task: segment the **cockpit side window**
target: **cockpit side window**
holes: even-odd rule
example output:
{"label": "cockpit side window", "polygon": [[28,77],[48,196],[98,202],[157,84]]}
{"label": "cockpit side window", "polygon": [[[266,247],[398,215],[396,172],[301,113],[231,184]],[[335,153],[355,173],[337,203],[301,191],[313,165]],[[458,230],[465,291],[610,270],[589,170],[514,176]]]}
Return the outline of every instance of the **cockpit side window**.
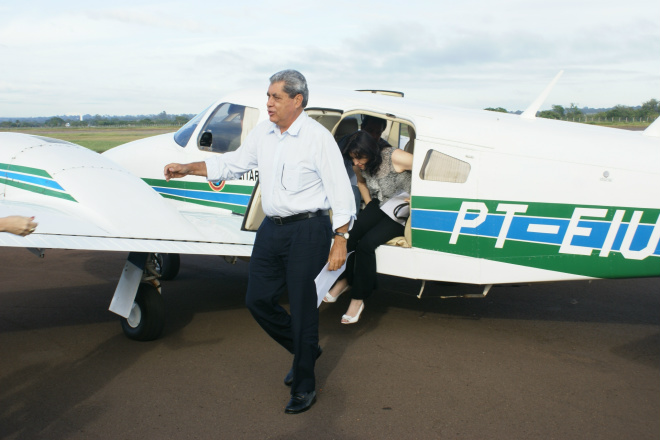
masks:
{"label": "cockpit side window", "polygon": [[259,113],[258,109],[241,105],[229,103],[222,103],[215,110],[202,129],[198,142],[199,149],[207,151],[220,152],[234,151],[239,147],[246,136],[254,127],[258,120]]}

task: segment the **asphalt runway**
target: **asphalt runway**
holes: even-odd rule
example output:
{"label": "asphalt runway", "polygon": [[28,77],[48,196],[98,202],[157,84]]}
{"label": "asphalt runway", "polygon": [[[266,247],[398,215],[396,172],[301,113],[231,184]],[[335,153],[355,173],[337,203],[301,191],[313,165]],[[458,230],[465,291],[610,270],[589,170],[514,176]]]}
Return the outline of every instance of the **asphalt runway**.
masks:
{"label": "asphalt runway", "polygon": [[7,439],[376,439],[660,439],[660,278],[495,286],[485,299],[443,299],[439,296],[480,291],[474,286],[428,283],[421,300],[416,298],[421,282],[380,276],[380,288],[368,302],[357,326],[339,324],[350,300],[346,294],[334,305],[322,305],[320,335],[324,352],[317,363],[318,401],[309,412],[293,416],[282,413],[290,392],[282,383],[292,358],[259,328],[243,305],[247,279],[247,263],[229,264],[219,257],[183,255],[180,276],[162,284],[168,320],[163,338],[152,342],[135,342],[123,336],[117,317],[107,310],[127,254],[123,253],[52,250],[41,260],[24,249],[1,248],[0,257],[2,280],[0,293],[0,438]]}

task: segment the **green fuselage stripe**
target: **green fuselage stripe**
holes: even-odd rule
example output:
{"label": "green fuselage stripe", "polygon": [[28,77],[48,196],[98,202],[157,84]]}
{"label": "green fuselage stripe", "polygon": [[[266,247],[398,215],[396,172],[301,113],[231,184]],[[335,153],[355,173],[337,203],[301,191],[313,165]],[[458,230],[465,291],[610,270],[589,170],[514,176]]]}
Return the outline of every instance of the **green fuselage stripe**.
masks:
{"label": "green fuselage stripe", "polygon": [[478,256],[480,258],[511,264],[584,276],[602,278],[651,277],[660,275],[660,257],[649,257],[642,261],[625,259],[619,252],[612,252],[607,258],[601,258],[595,250],[591,256],[564,254],[559,254],[557,246],[508,240],[505,246],[506,250],[494,248],[495,239],[462,235],[455,245],[448,245],[449,234],[418,230],[412,229],[412,238],[415,248],[420,243],[424,243],[423,248],[472,257]]}
{"label": "green fuselage stripe", "polygon": [[0,163],[0,170],[3,170],[23,173],[37,176],[52,179],[52,177],[49,173],[42,169],[35,168],[16,165],[10,164]]}

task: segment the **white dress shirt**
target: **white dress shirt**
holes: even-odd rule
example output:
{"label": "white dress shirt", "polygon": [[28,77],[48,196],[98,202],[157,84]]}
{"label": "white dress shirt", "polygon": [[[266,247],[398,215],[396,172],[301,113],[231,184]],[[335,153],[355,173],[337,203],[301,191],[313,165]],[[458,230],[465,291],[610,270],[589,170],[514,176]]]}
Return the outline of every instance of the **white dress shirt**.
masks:
{"label": "white dress shirt", "polygon": [[279,127],[274,123],[267,120],[257,125],[246,137],[240,148],[235,151],[211,157],[205,160],[208,180],[216,182],[220,180],[237,179],[245,172],[258,167],[262,196],[262,209],[267,216],[286,216],[325,209],[333,209],[333,231],[348,223],[350,227],[355,216],[355,202],[350,183],[339,148],[331,134],[326,128],[311,118],[303,111],[285,132],[281,133]]}

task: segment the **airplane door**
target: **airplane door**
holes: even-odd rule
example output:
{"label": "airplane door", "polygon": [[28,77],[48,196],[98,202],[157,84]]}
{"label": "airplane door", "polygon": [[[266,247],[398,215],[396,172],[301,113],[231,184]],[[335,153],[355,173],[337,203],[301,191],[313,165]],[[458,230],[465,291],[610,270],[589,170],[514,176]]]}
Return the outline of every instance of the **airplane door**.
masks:
{"label": "airplane door", "polygon": [[261,191],[259,181],[254,186],[244,217],[243,224],[242,222],[241,230],[248,231],[257,231],[265,217],[262,207],[261,200]]}

